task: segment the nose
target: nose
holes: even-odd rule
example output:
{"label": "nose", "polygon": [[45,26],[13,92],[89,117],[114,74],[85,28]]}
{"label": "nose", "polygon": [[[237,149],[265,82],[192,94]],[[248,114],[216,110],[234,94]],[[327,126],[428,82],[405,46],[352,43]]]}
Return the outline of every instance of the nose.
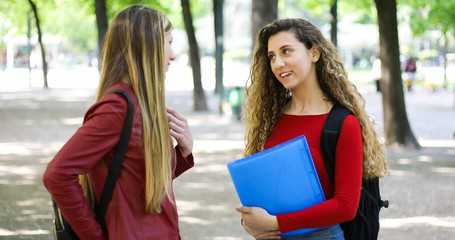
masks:
{"label": "nose", "polygon": [[275,67],[280,68],[280,67],[284,67],[285,65],[284,61],[279,57],[277,56],[275,59],[274,63]]}
{"label": "nose", "polygon": [[174,61],[176,58],[176,56],[173,50],[171,48],[170,61]]}

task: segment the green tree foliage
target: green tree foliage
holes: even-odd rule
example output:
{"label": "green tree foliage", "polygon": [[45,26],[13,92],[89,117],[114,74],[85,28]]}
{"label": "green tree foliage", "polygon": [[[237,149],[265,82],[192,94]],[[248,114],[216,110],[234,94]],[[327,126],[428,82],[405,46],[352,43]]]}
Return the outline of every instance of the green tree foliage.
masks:
{"label": "green tree foliage", "polygon": [[437,0],[430,1],[422,0],[403,0],[399,2],[409,13],[409,18],[410,26],[414,34],[419,35],[423,34],[429,30],[439,30],[444,33],[446,33],[450,31],[455,32],[455,1]]}
{"label": "green tree foliage", "polygon": [[[64,47],[71,49],[76,52],[96,48],[96,43],[94,17],[90,12],[89,7],[81,1],[63,0],[56,1],[52,0],[37,0],[35,1],[39,11],[42,31],[44,35],[57,35],[61,37]],[[0,20],[12,23],[7,26],[2,25],[5,29],[2,32],[9,31],[15,32],[15,36],[26,34],[27,30],[27,13],[31,10],[30,5],[27,0],[1,0],[0,5]],[[32,36],[37,34],[33,17],[32,19]]]}
{"label": "green tree foliage", "polygon": [[[0,17],[2,20],[2,26],[0,26],[3,32],[8,32],[13,31],[15,35],[19,35],[27,33],[27,14],[31,9],[29,4],[27,0],[2,0],[0,3]],[[7,22],[10,24],[3,24]]]}
{"label": "green tree foliage", "polygon": [[[286,13],[289,11],[293,11],[297,9],[300,9],[307,10],[310,16],[312,17],[316,17],[316,18],[322,15],[327,15],[329,12],[331,0],[318,0],[314,1],[306,0],[287,0],[285,1],[279,1],[278,5],[280,10]],[[302,16],[300,17],[304,17],[306,16]]]}
{"label": "green tree foliage", "polygon": [[[57,35],[61,37],[64,47],[78,53],[84,53],[94,51],[97,47],[97,36],[94,0],[36,0],[40,16],[42,31],[44,35]],[[15,32],[15,36],[26,34],[27,30],[27,15],[30,10],[30,6],[27,0],[0,0],[0,31],[2,38],[0,38],[0,48],[2,48],[2,39],[9,32]],[[184,29],[183,20],[181,16],[181,7],[179,1],[165,0],[167,1],[153,0],[144,1],[140,0],[106,0],[107,13],[109,21],[121,10],[132,4],[143,4],[163,12],[170,18],[176,28],[180,29]],[[207,0],[191,0],[191,6],[195,21],[211,13],[211,1]],[[32,36],[36,34],[36,30],[32,30]],[[35,26],[33,21],[32,26]]]}
{"label": "green tree foliage", "polygon": [[[92,50],[97,48],[96,33],[96,25],[93,7],[82,1],[60,0],[52,10],[52,14],[46,14],[46,29],[43,31],[48,34],[61,36],[63,44],[66,48],[76,52],[83,52]],[[48,24],[50,23],[56,23],[54,24]]]}
{"label": "green tree foliage", "polygon": [[[279,8],[280,14],[289,15],[296,15],[299,17],[305,18],[310,17],[318,20],[327,22],[330,17],[330,8],[333,4],[335,0],[287,0],[285,1],[279,1]],[[348,0],[338,0],[338,18],[343,19],[346,15],[355,13],[358,17],[357,22],[360,23],[376,23],[376,10],[372,1],[370,0],[346,1]],[[303,14],[302,9],[304,12]]]}

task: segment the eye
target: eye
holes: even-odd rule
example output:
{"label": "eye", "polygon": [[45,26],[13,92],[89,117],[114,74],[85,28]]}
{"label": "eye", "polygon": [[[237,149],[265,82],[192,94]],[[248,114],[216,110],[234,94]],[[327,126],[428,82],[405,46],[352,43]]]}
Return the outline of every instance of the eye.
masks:
{"label": "eye", "polygon": [[275,55],[271,54],[269,54],[268,57],[270,61],[275,59]]}
{"label": "eye", "polygon": [[292,51],[289,49],[283,49],[282,53],[283,52],[284,54],[288,54]]}

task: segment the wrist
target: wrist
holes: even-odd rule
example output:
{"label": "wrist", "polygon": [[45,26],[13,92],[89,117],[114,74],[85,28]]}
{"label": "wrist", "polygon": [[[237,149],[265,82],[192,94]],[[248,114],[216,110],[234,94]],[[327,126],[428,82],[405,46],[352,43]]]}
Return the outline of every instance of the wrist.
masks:
{"label": "wrist", "polygon": [[274,230],[278,230],[280,229],[279,226],[278,222],[277,217],[272,215],[271,218],[270,225],[271,223],[270,228],[270,229]]}
{"label": "wrist", "polygon": [[186,159],[191,155],[192,151],[190,151],[184,148],[179,144],[176,147],[176,148],[180,154],[184,159]]}

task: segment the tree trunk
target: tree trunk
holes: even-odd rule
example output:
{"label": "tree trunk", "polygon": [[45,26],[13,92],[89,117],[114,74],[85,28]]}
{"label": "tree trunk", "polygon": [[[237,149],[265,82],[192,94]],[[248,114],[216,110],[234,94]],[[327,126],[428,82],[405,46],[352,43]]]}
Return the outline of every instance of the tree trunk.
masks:
{"label": "tree trunk", "polygon": [[[98,34],[98,59],[101,60],[101,55],[103,48],[103,43],[108,27],[108,20],[107,15],[106,0],[95,0],[95,10],[97,26]],[[101,61],[98,61],[98,66],[101,66]]]}
{"label": "tree trunk", "polygon": [[411,147],[419,149],[420,145],[414,135],[410,127],[406,111],[401,73],[401,66],[399,58],[399,46],[397,25],[396,4],[396,0],[375,0],[378,17],[380,51],[381,67],[381,85],[383,100],[384,122],[384,132],[386,145],[398,144],[402,146]]}
{"label": "tree trunk", "polygon": [[36,5],[32,0],[29,0],[32,10],[34,13],[36,23],[38,34],[38,41],[40,45],[42,60],[43,75],[44,83],[44,88],[48,88],[48,81],[47,76],[48,68],[46,58],[46,54],[44,45],[42,39],[42,35],[38,13]]}
{"label": "tree trunk", "polygon": [[256,36],[259,30],[266,25],[276,20],[278,16],[278,0],[253,0],[252,3],[252,40],[252,48],[254,51],[255,39],[256,41]]}
{"label": "tree trunk", "polygon": [[331,40],[334,45],[337,46],[337,25],[338,21],[337,16],[337,0],[333,0],[330,10],[331,16]]}
{"label": "tree trunk", "polygon": [[182,9],[185,27],[187,34],[189,46],[190,54],[190,60],[192,68],[193,75],[194,89],[193,100],[194,98],[194,111],[204,111],[208,110],[208,109],[204,92],[202,85],[201,74],[201,67],[198,44],[195,35],[191,13],[190,9],[189,0],[181,0]]}
{"label": "tree trunk", "polygon": [[224,53],[223,44],[223,8],[224,0],[213,0],[214,12],[214,23],[216,50],[215,49],[216,70],[215,68],[216,74],[216,78],[215,93],[222,95],[224,90],[223,81],[223,51]]}

